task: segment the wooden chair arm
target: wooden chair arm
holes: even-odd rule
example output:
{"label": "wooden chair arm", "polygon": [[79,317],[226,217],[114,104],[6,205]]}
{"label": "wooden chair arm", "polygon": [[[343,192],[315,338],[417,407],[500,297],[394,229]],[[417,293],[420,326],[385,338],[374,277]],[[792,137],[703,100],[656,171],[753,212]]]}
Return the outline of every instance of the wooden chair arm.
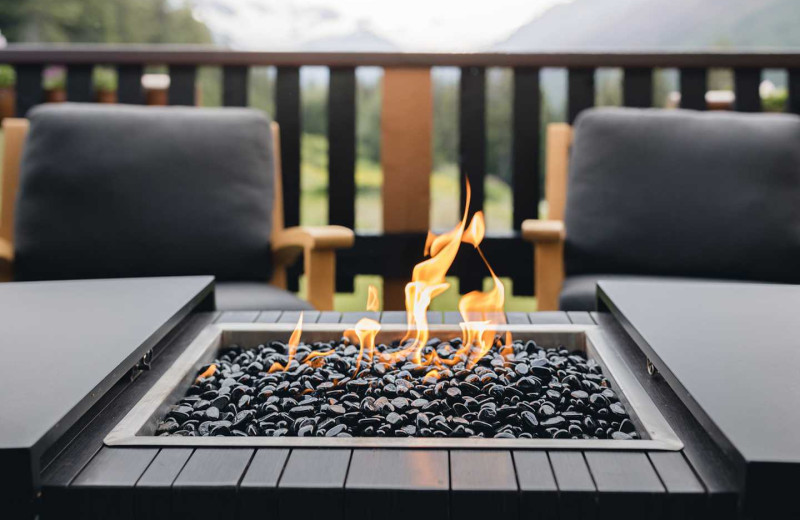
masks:
{"label": "wooden chair arm", "polygon": [[343,226],[328,226],[314,227],[299,226],[282,229],[272,237],[272,249],[277,271],[285,272],[284,267],[291,264],[302,251],[304,258],[304,273],[306,277],[307,299],[317,310],[333,310],[335,286],[335,249],[352,247],[354,240],[354,232]]}
{"label": "wooden chair arm", "polygon": [[542,311],[558,310],[559,296],[562,288],[564,277],[563,246],[566,234],[563,221],[553,220],[527,220],[522,223],[522,236],[526,240],[534,243],[534,256],[535,266],[534,270],[535,290],[537,301],[537,310]]}
{"label": "wooden chair arm", "polygon": [[12,277],[13,264],[14,254],[13,245],[8,241],[6,239],[0,238],[0,282],[11,281]]}
{"label": "wooden chair arm", "polygon": [[563,242],[566,235],[564,222],[559,220],[534,220],[533,219],[523,221],[522,226],[522,236],[524,240],[537,243]]}

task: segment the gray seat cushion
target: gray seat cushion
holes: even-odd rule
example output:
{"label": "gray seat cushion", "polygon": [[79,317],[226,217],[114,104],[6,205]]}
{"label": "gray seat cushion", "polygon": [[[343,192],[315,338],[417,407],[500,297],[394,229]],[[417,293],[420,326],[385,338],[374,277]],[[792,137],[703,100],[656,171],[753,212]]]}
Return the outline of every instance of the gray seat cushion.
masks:
{"label": "gray seat cushion", "polygon": [[255,282],[216,282],[215,289],[216,308],[220,310],[314,310],[310,304],[291,293],[280,289],[268,284]]}
{"label": "gray seat cushion", "polygon": [[567,276],[597,273],[697,277],[720,279],[800,282],[800,116],[779,114],[703,113],[683,110],[619,109],[585,110],[576,122],[571,157],[565,223],[566,227],[565,264]]}
{"label": "gray seat cushion", "polygon": [[273,178],[270,122],[261,112],[248,109],[202,109],[186,107],[143,107],[84,104],[39,105],[29,113],[31,125],[22,163],[15,227],[15,276],[22,280],[212,274],[219,280],[268,280],[271,272],[270,230],[273,195]]}

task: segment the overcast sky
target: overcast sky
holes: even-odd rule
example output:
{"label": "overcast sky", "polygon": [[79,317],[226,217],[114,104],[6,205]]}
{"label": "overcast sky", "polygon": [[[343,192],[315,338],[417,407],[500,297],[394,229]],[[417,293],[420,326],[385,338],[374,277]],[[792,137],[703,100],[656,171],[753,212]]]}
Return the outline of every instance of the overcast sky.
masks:
{"label": "overcast sky", "polygon": [[238,48],[278,50],[302,46],[303,42],[367,30],[391,42],[401,50],[414,51],[464,51],[479,50],[504,39],[513,31],[552,5],[569,0],[287,0],[195,0],[197,17],[207,23],[218,36],[222,36],[226,43]]}

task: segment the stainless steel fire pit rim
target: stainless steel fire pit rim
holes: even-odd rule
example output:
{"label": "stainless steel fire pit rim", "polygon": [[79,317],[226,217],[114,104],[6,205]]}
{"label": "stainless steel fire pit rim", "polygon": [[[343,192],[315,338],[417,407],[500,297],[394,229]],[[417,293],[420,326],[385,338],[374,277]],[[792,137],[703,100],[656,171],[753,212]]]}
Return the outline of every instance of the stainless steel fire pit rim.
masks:
{"label": "stainless steel fire pit rim", "polygon": [[[290,334],[295,324],[258,324],[225,323],[208,326],[199,334],[173,364],[104,439],[107,446],[259,447],[378,448],[419,448],[442,449],[452,448],[539,449],[605,449],[678,451],[684,446],[619,355],[611,349],[597,326],[575,325],[508,325],[501,328],[525,336],[546,336],[558,342],[568,337],[568,347],[584,350],[598,361],[640,430],[650,438],[628,441],[614,440],[438,438],[377,438],[355,437],[351,438],[251,437],[156,437],[151,435],[159,419],[165,415],[167,408],[181,398],[200,365],[212,360],[220,346],[239,341],[244,346],[251,346],[257,336],[267,334]],[[303,327],[303,338],[312,342],[317,334],[329,335],[351,328],[353,324],[308,324]],[[398,334],[406,332],[405,324],[386,324],[382,326],[382,333]],[[457,331],[457,325],[435,325],[430,327],[432,334]]]}

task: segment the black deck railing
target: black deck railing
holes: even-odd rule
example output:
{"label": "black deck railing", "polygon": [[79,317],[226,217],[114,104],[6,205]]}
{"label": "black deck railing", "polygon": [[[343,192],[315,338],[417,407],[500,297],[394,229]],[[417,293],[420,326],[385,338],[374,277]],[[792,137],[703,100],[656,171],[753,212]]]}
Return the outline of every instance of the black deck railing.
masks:
{"label": "black deck railing", "polygon": [[[355,176],[356,66],[391,68],[461,67],[459,115],[459,166],[473,187],[473,209],[483,208],[484,194],[486,67],[505,67],[513,69],[513,160],[512,164],[513,232],[500,236],[488,235],[485,246],[499,275],[513,277],[516,294],[533,294],[532,249],[521,241],[518,233],[522,220],[537,217],[537,201],[541,198],[540,123],[541,119],[539,69],[549,66],[568,70],[567,120],[595,103],[595,69],[602,67],[623,68],[623,105],[643,108],[653,105],[653,73],[656,68],[677,68],[680,72],[681,107],[706,110],[707,73],[712,67],[733,69],[736,111],[761,111],[760,86],[762,69],[785,69],[788,73],[788,111],[800,114],[800,53],[747,52],[636,53],[438,54],[414,53],[303,53],[249,52],[179,46],[112,46],[90,45],[48,46],[11,45],[0,51],[0,63],[12,64],[17,71],[16,110],[19,116],[43,100],[42,71],[49,63],[67,66],[67,99],[71,101],[93,101],[91,73],[95,64],[117,67],[119,103],[145,103],[140,81],[146,65],[167,65],[171,77],[167,102],[177,105],[194,105],[198,66],[222,66],[224,106],[248,105],[248,74],[251,66],[276,66],[277,74],[275,91],[276,119],[281,126],[286,225],[300,223],[300,171],[301,157],[300,66],[324,66],[330,68],[329,123],[330,223],[355,227]],[[419,257],[425,235],[422,231],[405,233],[359,234],[354,248],[340,255],[337,289],[349,290],[355,274],[375,274],[391,277],[406,277]],[[467,260],[456,266],[462,293],[480,287],[483,272]]]}

